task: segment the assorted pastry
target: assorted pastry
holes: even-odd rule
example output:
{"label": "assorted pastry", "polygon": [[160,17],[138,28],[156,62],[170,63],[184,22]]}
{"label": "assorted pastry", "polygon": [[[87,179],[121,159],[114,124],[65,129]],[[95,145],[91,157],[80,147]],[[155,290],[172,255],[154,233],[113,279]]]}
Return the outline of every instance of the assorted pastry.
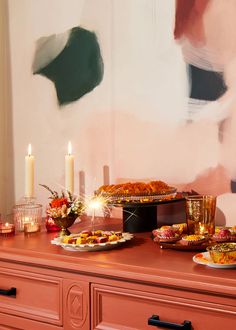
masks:
{"label": "assorted pastry", "polygon": [[123,234],[122,232],[112,231],[106,231],[98,230],[92,231],[88,230],[84,230],[77,234],[73,234],[69,235],[63,237],[62,242],[62,243],[76,245],[89,245],[109,243],[118,241],[122,239],[123,238]]}
{"label": "assorted pastry", "polygon": [[181,239],[182,235],[186,233],[187,233],[187,227],[186,223],[179,223],[181,224],[166,225],[159,228],[153,230],[152,232],[155,241],[171,243],[175,242]]}
{"label": "assorted pastry", "polygon": [[215,227],[215,234],[211,235],[193,234],[188,234],[187,226],[186,223],[179,223],[181,224],[165,225],[153,230],[152,233],[154,237],[154,242],[167,243],[174,243],[176,242],[184,246],[198,246],[207,243],[211,244],[217,243],[232,242],[236,242],[236,226],[232,227]]}
{"label": "assorted pastry", "polygon": [[143,182],[130,182],[118,184],[104,185],[98,188],[98,189],[95,194],[104,194],[112,196],[117,196],[121,195],[132,196],[139,195],[137,196],[150,195],[158,195],[167,194],[173,192],[174,188],[169,186],[168,184],[162,181],[152,181],[147,183]]}

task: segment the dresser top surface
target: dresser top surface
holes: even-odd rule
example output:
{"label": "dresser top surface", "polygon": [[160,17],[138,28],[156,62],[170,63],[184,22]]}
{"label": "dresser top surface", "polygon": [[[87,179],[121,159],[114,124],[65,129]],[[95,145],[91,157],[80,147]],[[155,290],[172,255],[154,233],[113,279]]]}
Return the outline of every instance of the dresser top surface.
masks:
{"label": "dresser top surface", "polygon": [[[151,237],[151,233],[137,233],[132,240],[117,248],[111,250],[91,252],[67,251],[59,246],[52,245],[51,241],[58,233],[52,233],[43,232],[28,237],[21,233],[11,237],[0,239],[0,260],[13,263],[18,263],[65,271],[78,272],[98,276],[104,276],[139,282],[150,283],[160,283],[164,285],[172,285],[180,287],[193,287],[211,290],[235,291],[236,296],[236,269],[218,269],[194,263],[192,259],[197,252],[169,250],[170,249],[160,249],[157,243],[154,243]],[[96,229],[120,230],[122,225],[121,220],[115,219],[96,219]],[[73,226],[71,232],[78,232],[88,227],[87,219],[83,219],[80,223]]]}

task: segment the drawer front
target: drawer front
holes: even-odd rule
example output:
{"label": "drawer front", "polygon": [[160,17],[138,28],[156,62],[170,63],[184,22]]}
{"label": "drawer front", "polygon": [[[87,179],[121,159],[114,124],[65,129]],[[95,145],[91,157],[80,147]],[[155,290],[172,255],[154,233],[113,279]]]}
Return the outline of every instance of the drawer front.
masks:
{"label": "drawer front", "polygon": [[40,322],[32,320],[7,314],[4,314],[0,313],[0,330],[30,330],[62,330],[64,329],[60,326],[53,325],[49,323]]}
{"label": "drawer front", "polygon": [[[0,272],[0,312],[19,316],[30,319],[41,321],[58,325],[62,325],[62,280],[59,278],[23,271],[18,271],[1,267]],[[16,288],[16,295],[10,295],[6,295],[11,288]]]}
{"label": "drawer front", "polygon": [[185,320],[192,322],[190,329],[199,330],[211,330],[236,329],[236,313],[225,306],[221,306],[218,304],[204,303],[204,295],[201,300],[181,298],[181,290],[179,293],[179,297],[160,294],[153,294],[136,290],[132,290],[104,285],[92,284],[92,329],[112,329],[123,330],[164,329],[160,327],[153,326],[148,324],[148,319],[153,315],[158,315],[161,321],[182,325]]}

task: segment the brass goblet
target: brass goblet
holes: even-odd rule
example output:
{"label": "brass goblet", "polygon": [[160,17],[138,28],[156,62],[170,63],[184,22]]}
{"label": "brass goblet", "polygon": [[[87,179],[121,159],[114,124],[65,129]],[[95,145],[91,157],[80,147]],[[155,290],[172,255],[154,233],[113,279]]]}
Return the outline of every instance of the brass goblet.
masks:
{"label": "brass goblet", "polygon": [[72,214],[74,215],[69,215],[65,217],[61,217],[55,218],[53,219],[57,226],[61,228],[61,231],[59,232],[59,236],[64,236],[69,235],[71,234],[69,230],[68,229],[75,221],[78,217],[78,215]]}

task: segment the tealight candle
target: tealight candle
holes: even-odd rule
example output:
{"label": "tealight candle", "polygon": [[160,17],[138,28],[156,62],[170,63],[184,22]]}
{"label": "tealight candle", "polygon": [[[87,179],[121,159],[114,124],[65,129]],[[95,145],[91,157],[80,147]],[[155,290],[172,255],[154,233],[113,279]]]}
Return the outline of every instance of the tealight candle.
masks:
{"label": "tealight candle", "polygon": [[31,219],[30,218],[26,216],[27,217],[22,217],[21,221],[18,225],[19,228],[17,229],[20,231],[24,231],[24,225],[25,223],[29,223]]}
{"label": "tealight candle", "polygon": [[207,234],[211,232],[210,230],[210,226],[207,224],[201,223],[201,222],[195,225],[195,234],[198,234],[203,235]]}
{"label": "tealight candle", "polygon": [[3,236],[7,236],[14,235],[15,233],[15,228],[14,224],[12,224],[5,222],[7,223],[0,223],[0,235]]}
{"label": "tealight candle", "polygon": [[38,223],[32,222],[27,222],[29,223],[24,223],[24,233],[27,234],[36,233],[40,231],[40,225]]}
{"label": "tealight candle", "polygon": [[200,223],[199,224],[199,230],[200,234],[204,234],[205,232],[205,226]]}

